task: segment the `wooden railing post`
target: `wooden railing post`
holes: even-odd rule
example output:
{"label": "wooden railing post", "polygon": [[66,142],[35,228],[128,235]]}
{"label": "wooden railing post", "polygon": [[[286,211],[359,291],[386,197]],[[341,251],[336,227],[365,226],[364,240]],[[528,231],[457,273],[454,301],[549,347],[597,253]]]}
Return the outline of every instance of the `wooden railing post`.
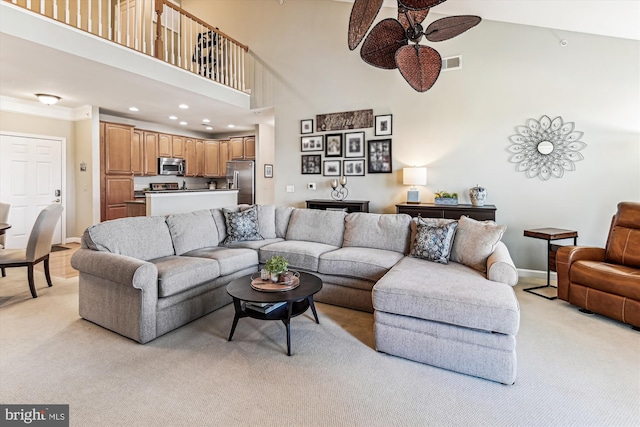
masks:
{"label": "wooden railing post", "polygon": [[162,38],[162,17],[164,2],[163,0],[155,0],[156,26],[156,32],[154,44],[154,56],[160,59],[164,59],[164,44]]}

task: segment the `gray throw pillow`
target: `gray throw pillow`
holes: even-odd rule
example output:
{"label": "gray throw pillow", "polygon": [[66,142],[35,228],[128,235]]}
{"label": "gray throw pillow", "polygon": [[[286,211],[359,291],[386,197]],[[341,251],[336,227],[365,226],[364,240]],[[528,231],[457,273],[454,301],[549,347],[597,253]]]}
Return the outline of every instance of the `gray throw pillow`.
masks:
{"label": "gray throw pillow", "polygon": [[439,224],[428,223],[418,220],[417,225],[417,230],[410,254],[413,257],[419,258],[444,264],[448,264],[453,239],[458,223],[455,221],[447,223]]}
{"label": "gray throw pillow", "polygon": [[240,212],[236,212],[223,208],[223,213],[225,217],[227,236],[224,242],[225,244],[242,241],[248,241],[263,240],[263,237],[259,234],[258,227],[257,210],[256,206],[255,206]]}
{"label": "gray throw pillow", "polygon": [[506,225],[498,225],[492,221],[479,221],[463,216],[459,219],[459,225],[453,245],[451,255],[451,260],[458,263],[465,265],[486,274],[487,259],[494,251],[498,243],[501,239],[506,229]]}

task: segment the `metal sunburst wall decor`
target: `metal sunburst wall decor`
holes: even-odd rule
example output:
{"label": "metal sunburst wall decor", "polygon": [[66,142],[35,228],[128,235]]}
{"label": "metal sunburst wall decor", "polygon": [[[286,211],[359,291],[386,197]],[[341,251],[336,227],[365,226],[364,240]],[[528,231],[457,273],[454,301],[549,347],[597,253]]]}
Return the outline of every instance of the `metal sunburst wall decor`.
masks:
{"label": "metal sunburst wall decor", "polygon": [[585,159],[579,151],[588,146],[580,140],[584,133],[574,130],[574,122],[564,123],[560,116],[552,120],[546,115],[537,120],[529,119],[525,126],[516,126],[517,134],[509,137],[512,144],[508,149],[512,154],[510,161],[516,164],[517,171],[526,173],[529,178],[537,177],[545,181],[552,177],[562,178],[564,171],[575,171],[575,162]]}

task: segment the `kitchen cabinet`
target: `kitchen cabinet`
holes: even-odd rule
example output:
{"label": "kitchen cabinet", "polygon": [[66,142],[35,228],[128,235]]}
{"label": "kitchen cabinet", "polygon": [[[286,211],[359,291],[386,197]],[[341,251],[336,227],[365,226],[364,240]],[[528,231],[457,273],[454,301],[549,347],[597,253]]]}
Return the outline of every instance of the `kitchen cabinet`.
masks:
{"label": "kitchen cabinet", "polygon": [[216,140],[208,140],[204,142],[204,177],[219,177],[220,175],[219,161],[220,149],[220,141]]}
{"label": "kitchen cabinet", "polygon": [[[132,148],[132,142],[141,135],[134,136],[134,128],[130,126],[104,122],[100,122],[100,158],[101,190],[100,194],[101,202],[101,221],[126,217],[125,201],[133,199],[133,176],[134,152]],[[140,144],[136,152],[140,155]]]}
{"label": "kitchen cabinet", "polygon": [[184,146],[184,156],[186,164],[185,176],[191,177],[202,176],[202,169],[199,165],[199,161],[196,150],[196,145],[197,141],[192,138],[186,138]]}
{"label": "kitchen cabinet", "polygon": [[133,174],[139,176],[144,175],[144,153],[143,136],[143,132],[134,128],[132,136],[131,145],[132,170]]}
{"label": "kitchen cabinet", "polygon": [[132,176],[105,176],[105,202],[106,208],[104,221],[109,220],[127,217],[126,205],[126,201],[131,200],[134,194],[134,184]]}
{"label": "kitchen cabinet", "polygon": [[144,162],[143,167],[143,175],[148,176],[154,176],[158,174],[158,133],[145,131],[143,133]]}
{"label": "kitchen cabinet", "polygon": [[226,176],[226,165],[227,161],[231,160],[230,151],[230,140],[220,140],[219,151],[219,176],[224,177]]}
{"label": "kitchen cabinet", "polygon": [[255,137],[251,136],[252,137],[247,137],[243,138],[244,158],[244,159],[251,160],[255,160],[256,156]]}
{"label": "kitchen cabinet", "polygon": [[168,157],[180,158],[184,158],[184,146],[185,138],[181,136],[173,135],[172,136],[172,141],[171,145],[172,149],[172,155]]}
{"label": "kitchen cabinet", "polygon": [[133,127],[125,125],[104,122],[104,146],[103,157],[105,169],[105,174],[132,174],[132,149]]}
{"label": "kitchen cabinet", "polygon": [[172,136],[167,134],[162,134],[162,133],[158,135],[158,157],[172,157]]}
{"label": "kitchen cabinet", "polygon": [[196,172],[196,176],[200,177],[204,176],[204,140],[195,140],[195,150]]}
{"label": "kitchen cabinet", "polygon": [[230,160],[255,160],[255,136],[248,136],[246,137],[236,137],[230,138],[229,142],[230,146]]}

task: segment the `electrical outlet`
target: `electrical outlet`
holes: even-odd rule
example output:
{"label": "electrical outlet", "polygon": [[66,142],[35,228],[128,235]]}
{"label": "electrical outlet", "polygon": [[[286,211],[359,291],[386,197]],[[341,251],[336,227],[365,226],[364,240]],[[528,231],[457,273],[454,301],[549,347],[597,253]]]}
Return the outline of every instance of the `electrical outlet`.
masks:
{"label": "electrical outlet", "polygon": [[295,189],[293,185],[287,185],[286,188],[286,192],[291,193],[292,193],[296,190]]}
{"label": "electrical outlet", "polygon": [[310,190],[315,190],[317,189],[316,184],[317,183],[308,183],[307,187],[309,191]]}

